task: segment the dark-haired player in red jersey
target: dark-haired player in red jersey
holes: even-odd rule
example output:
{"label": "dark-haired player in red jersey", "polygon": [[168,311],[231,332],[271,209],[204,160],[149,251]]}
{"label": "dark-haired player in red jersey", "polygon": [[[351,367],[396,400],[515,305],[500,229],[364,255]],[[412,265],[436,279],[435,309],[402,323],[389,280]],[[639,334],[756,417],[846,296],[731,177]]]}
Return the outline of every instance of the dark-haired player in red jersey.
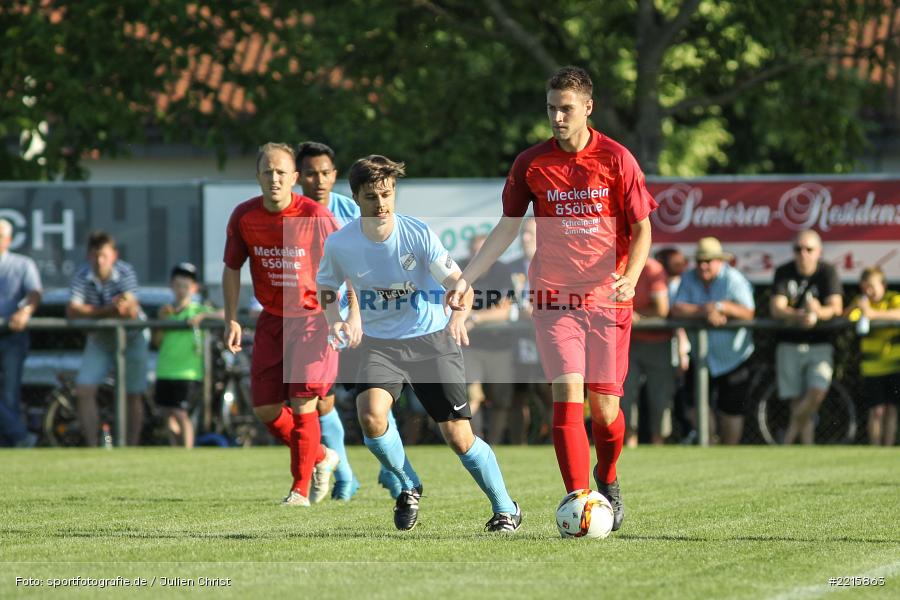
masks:
{"label": "dark-haired player in red jersey", "polygon": [[286,144],[268,143],[260,148],[257,163],[257,178],[263,194],[235,207],[228,224],[224,257],[223,284],[226,327],[224,337],[228,350],[240,352],[242,329],[236,319],[240,288],[240,268],[249,258],[254,294],[264,308],[257,322],[251,368],[251,390],[255,414],[265,424],[272,435],[290,448],[293,486],[282,504],[292,506],[308,506],[327,497],[330,478],[339,459],[334,451],[323,446],[316,402],[327,395],[336,378],[338,362],[337,354],[328,343],[328,329],[324,314],[316,299],[315,279],[326,237],[338,229],[333,215],[314,200],[291,192],[298,179],[294,150]]}
{"label": "dark-haired player in red jersey", "polygon": [[649,214],[657,205],[646,188],[644,176],[633,156],[622,145],[588,126],[587,120],[593,109],[592,83],[586,71],[576,67],[562,67],[547,82],[547,111],[554,138],[530,148],[517,156],[503,190],[503,216],[448,297],[448,306],[460,310],[464,292],[493,264],[516,237],[522,219],[531,203],[537,220],[538,250],[532,261],[529,274],[536,338],[545,374],[552,384],[554,402],[553,439],[560,470],[567,491],[590,487],[590,445],[583,423],[584,383],[588,388],[597,464],[593,471],[598,490],[610,500],[615,512],[613,530],[620,528],[624,514],[615,466],[624,441],[625,423],[619,404],[627,371],[634,287],[646,262],[651,243]]}

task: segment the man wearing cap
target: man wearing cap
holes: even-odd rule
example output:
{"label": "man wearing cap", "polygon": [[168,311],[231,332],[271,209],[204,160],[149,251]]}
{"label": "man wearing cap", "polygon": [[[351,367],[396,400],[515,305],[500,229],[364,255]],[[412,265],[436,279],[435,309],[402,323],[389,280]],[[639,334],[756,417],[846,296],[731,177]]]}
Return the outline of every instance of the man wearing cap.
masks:
{"label": "man wearing cap", "polygon": [[192,448],[194,444],[194,429],[188,413],[191,402],[198,392],[203,378],[203,338],[198,326],[203,319],[216,316],[220,318],[225,314],[220,310],[218,314],[209,307],[194,300],[199,288],[197,269],[192,263],[182,262],[173,267],[170,278],[170,284],[174,297],[174,302],[160,307],[157,318],[187,322],[193,329],[180,329],[155,332],[154,339],[159,347],[156,371],[156,381],[155,398],[157,405],[163,409],[171,445]]}
{"label": "man wearing cap", "polygon": [[750,373],[747,363],[754,350],[751,331],[744,329],[717,329],[730,320],[749,320],[754,318],[755,308],[752,286],[743,274],[729,264],[733,256],[723,251],[720,241],[713,237],[704,237],[698,241],[695,256],[697,266],[684,274],[671,310],[673,318],[695,319],[703,322],[705,327],[712,328],[709,334],[708,364],[711,377],[709,389],[711,405],[719,415],[720,438],[723,443],[731,445],[738,444],[742,436]]}

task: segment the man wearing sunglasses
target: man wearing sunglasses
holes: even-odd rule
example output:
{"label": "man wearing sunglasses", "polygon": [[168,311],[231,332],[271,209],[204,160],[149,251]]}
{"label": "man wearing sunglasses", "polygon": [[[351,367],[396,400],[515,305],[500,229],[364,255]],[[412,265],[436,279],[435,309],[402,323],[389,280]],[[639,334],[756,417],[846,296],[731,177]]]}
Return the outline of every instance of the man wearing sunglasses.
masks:
{"label": "man wearing sunglasses", "polygon": [[831,343],[831,333],[815,327],[818,323],[840,316],[843,310],[842,287],[835,267],[821,260],[822,244],[820,236],[814,230],[804,230],[795,237],[793,248],[794,260],[776,268],[770,306],[771,317],[781,320],[787,327],[777,332],[776,363],[778,391],[780,399],[791,401],[791,417],[784,439],[784,445],[791,445],[799,438],[802,444],[813,444],[815,435],[815,416],[830,387],[833,370],[833,347]]}
{"label": "man wearing sunglasses", "polygon": [[[723,250],[721,243],[716,237],[704,237],[699,240],[695,254],[696,267],[685,273],[674,299],[671,314],[675,318],[701,320],[710,329],[708,363],[710,375],[710,404],[717,415],[719,438],[724,445],[739,445],[743,433],[745,406],[748,401],[750,373],[748,362],[754,351],[752,333],[746,329],[718,329],[730,320],[752,320],[755,315],[755,304],[752,285],[740,271],[729,264],[734,257]],[[692,342],[692,347],[696,349],[699,345]]]}

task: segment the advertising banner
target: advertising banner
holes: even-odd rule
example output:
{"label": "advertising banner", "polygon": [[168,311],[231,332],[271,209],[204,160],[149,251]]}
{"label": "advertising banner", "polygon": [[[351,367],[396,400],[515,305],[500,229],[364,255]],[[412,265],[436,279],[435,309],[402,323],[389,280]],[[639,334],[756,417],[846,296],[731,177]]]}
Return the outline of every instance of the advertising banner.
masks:
{"label": "advertising banner", "polygon": [[861,270],[867,266],[878,265],[891,281],[900,281],[900,179],[811,177],[803,179],[749,178],[710,179],[672,182],[653,181],[648,186],[660,206],[651,216],[655,247],[670,245],[680,247],[689,257],[698,239],[705,236],[715,236],[721,240],[726,250],[735,255],[737,266],[755,283],[771,282],[775,267],[791,259],[791,240],[800,231],[813,228],[823,239],[825,260],[834,264],[844,281],[857,281]]}
{"label": "advertising banner", "polygon": [[120,257],[134,266],[141,285],[168,285],[169,271],[174,264],[185,260],[200,264],[202,248],[201,184],[144,184],[48,183],[17,182],[0,184],[0,217],[13,224],[13,239],[9,250],[32,257],[37,263],[45,289],[68,287],[73,274],[86,260],[86,242],[91,231],[101,229],[112,235],[117,242]]}

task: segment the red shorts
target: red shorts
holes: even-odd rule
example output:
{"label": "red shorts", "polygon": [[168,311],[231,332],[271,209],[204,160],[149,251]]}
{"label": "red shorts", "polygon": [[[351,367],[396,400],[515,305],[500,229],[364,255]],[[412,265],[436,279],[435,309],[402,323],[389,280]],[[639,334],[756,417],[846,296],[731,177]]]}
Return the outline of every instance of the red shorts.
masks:
{"label": "red shorts", "polygon": [[632,307],[593,307],[589,309],[579,308],[564,310],[558,305],[557,310],[535,309],[533,316],[537,346],[547,380],[551,381],[564,374],[578,373],[582,375],[590,390],[598,393],[623,396],[623,386],[627,373],[632,317]]}
{"label": "red shorts", "polygon": [[253,406],[279,404],[291,398],[323,397],[328,394],[336,378],[338,365],[338,354],[327,344],[328,332],[327,321],[322,313],[300,317],[280,317],[263,311],[259,316],[254,341],[251,368],[251,393]]}

